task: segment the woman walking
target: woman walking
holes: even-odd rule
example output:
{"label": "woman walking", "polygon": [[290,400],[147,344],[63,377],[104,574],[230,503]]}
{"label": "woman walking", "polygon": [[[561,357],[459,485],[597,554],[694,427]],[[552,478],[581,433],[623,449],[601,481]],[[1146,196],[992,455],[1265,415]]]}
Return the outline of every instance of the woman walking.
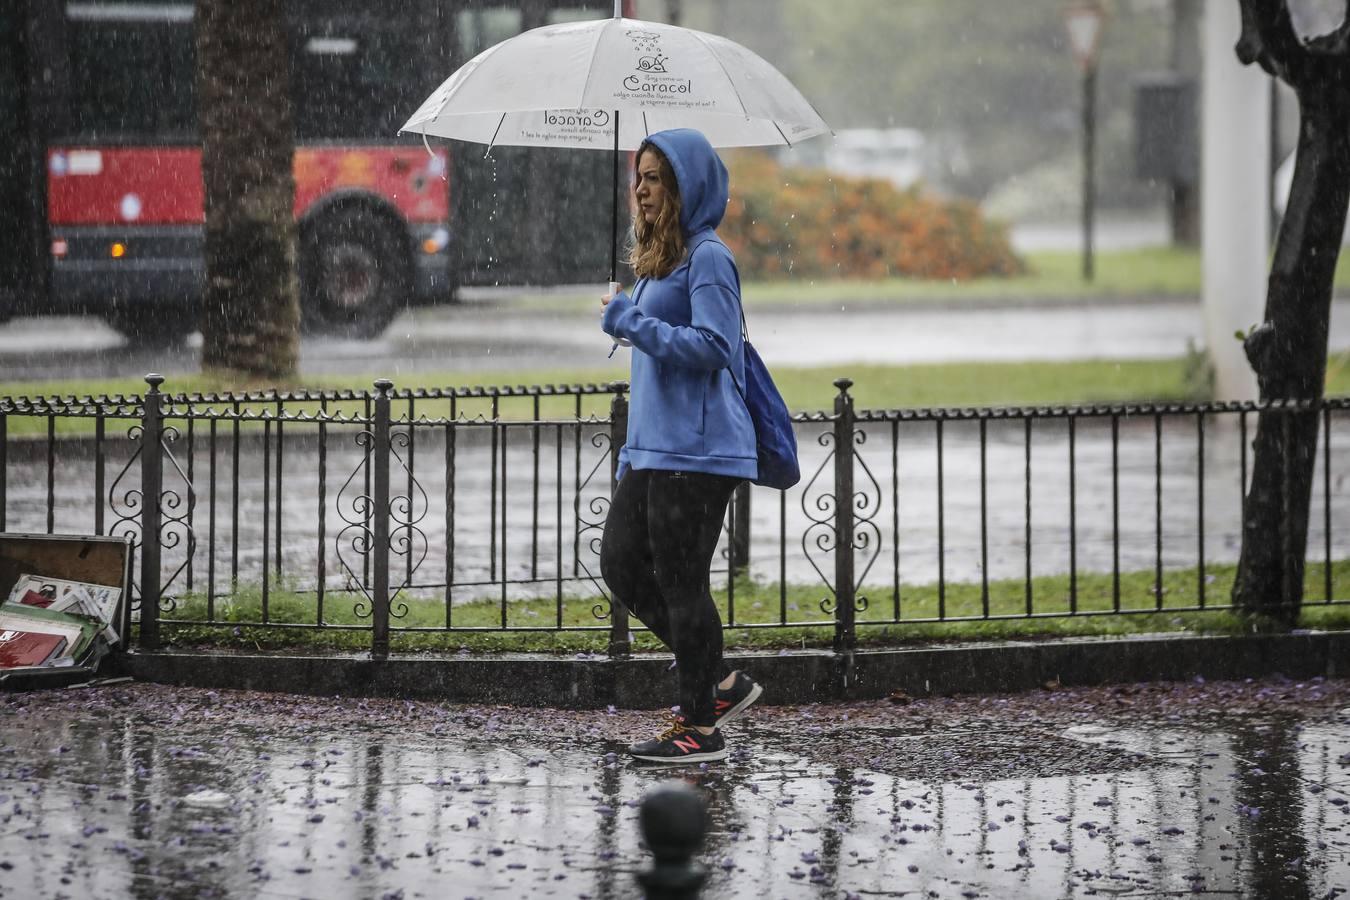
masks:
{"label": "woman walking", "polygon": [[724,759],[728,753],[719,728],[755,701],[763,690],[747,674],[730,671],[722,659],[722,622],[710,593],[709,571],[730,497],[740,482],[758,477],[755,429],[738,385],[745,384],[739,277],[732,255],[713,231],[723,218],[728,199],[728,172],[709,142],[697,130],[677,129],[650,135],[637,152],[635,243],[629,260],[640,279],[631,298],[622,292],[602,298],[604,332],[632,343],[631,396],[626,444],[619,454],[619,483],[606,521],[601,552],[601,574],[616,598],[674,652],[677,664],[680,710],[664,733],[629,748],[635,758],[655,762],[699,762]]}

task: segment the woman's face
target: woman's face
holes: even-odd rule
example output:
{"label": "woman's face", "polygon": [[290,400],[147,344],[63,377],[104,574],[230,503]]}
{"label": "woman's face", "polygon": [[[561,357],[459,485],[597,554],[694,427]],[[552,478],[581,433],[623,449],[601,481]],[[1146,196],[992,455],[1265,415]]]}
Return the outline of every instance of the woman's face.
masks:
{"label": "woman's face", "polygon": [[654,224],[666,201],[666,190],[660,179],[660,161],[658,155],[648,149],[642,153],[638,162],[637,173],[638,177],[635,192],[640,214],[648,224]]}

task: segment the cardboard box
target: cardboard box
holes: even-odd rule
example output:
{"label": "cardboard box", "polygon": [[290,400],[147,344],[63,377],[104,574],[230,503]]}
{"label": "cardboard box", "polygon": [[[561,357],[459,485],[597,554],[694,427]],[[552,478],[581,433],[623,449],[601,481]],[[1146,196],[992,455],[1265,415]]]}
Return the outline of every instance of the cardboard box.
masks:
{"label": "cardboard box", "polygon": [[22,690],[63,686],[88,680],[96,674],[100,663],[109,653],[122,652],[130,627],[129,601],[131,589],[133,557],[132,535],[112,537],[85,535],[0,533],[0,599],[7,598],[22,575],[38,574],[47,577],[116,587],[120,591],[114,620],[120,641],[112,643],[102,637],[95,642],[81,665],[6,671],[0,671],[0,690]]}

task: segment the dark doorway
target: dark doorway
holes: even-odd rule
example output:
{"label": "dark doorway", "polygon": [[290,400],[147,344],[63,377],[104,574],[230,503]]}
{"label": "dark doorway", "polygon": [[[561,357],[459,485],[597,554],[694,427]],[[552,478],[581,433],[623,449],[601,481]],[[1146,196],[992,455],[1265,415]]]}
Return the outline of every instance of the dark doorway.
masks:
{"label": "dark doorway", "polygon": [[33,308],[46,293],[45,212],[40,140],[32,95],[31,32],[27,14],[29,4],[21,0],[0,0],[0,122],[9,123],[5,140],[0,142],[0,209],[8,211],[0,223],[0,319]]}
{"label": "dark doorway", "polygon": [[[591,150],[499,146],[491,148],[457,141],[440,141],[452,155],[450,187],[454,227],[453,260],[461,285],[599,283],[609,279],[613,154]],[[451,70],[483,50],[522,31],[560,22],[609,16],[613,8],[611,0],[574,0],[562,3],[533,0],[473,0],[460,5],[450,25]],[[620,230],[627,228],[627,193],[622,194]]]}

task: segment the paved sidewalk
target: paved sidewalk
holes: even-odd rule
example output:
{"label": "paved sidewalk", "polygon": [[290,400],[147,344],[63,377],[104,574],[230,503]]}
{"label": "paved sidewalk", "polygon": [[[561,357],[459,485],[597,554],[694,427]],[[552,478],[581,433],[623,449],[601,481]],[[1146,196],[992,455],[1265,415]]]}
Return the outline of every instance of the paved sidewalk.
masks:
{"label": "paved sidewalk", "polygon": [[746,722],[728,726],[731,762],[689,769],[651,769],[623,759],[622,745],[656,727],[652,714],[470,708],[418,702],[334,699],[124,684],[0,697],[0,897],[638,897],[634,873],[648,862],[639,842],[635,808],[648,789],[671,777],[687,778],[705,792],[714,823],[702,858],[712,869],[704,897],[1163,897],[1183,894],[1307,899],[1341,896],[1350,882],[1350,682],[1316,680],[1041,690],[1022,695],[754,709]]}

